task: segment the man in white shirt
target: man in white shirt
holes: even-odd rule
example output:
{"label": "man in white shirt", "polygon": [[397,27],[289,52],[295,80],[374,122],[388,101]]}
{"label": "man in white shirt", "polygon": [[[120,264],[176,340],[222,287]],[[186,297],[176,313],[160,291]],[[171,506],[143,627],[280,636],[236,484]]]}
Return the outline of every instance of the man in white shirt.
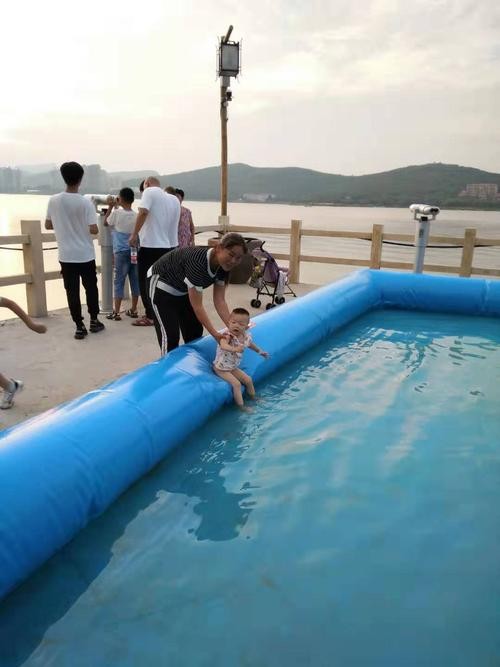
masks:
{"label": "man in white shirt", "polygon": [[130,246],[136,246],[139,238],[140,244],[138,255],[138,268],[141,297],[145,308],[145,316],[133,322],[134,326],[154,326],[153,312],[147,288],[147,273],[152,264],[166,253],[178,246],[178,227],[180,215],[180,204],[177,197],[163,191],[157,178],[149,176],[144,183],[144,191],[138,206],[138,212],[135,226],[129,240]]}
{"label": "man in white shirt", "polygon": [[70,313],[76,325],[75,339],[79,340],[84,339],[88,332],[83,322],[80,294],[80,278],[85,289],[87,306],[90,317],[90,332],[97,333],[106,327],[98,320],[99,308],[99,301],[94,247],[91,235],[98,232],[95,209],[92,203],[78,192],[84,173],[83,167],[75,162],[66,162],[60,166],[60,172],[67,187],[65,191],[51,197],[49,201],[45,224],[46,229],[55,231],[58,248],[59,260]]}

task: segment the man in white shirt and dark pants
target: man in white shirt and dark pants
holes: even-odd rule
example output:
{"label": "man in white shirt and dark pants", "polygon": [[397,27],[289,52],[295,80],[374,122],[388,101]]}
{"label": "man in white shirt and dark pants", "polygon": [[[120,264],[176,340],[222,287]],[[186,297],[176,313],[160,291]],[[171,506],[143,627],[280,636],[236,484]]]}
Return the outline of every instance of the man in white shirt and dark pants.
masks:
{"label": "man in white shirt and dark pants", "polygon": [[97,234],[96,212],[93,204],[78,192],[84,173],[83,167],[75,162],[66,162],[60,166],[61,175],[67,187],[65,191],[51,197],[49,201],[45,224],[46,229],[55,231],[62,274],[71,316],[76,325],[75,339],[82,340],[88,332],[83,322],[80,294],[80,278],[85,289],[87,306],[90,317],[90,333],[97,333],[106,327],[98,320],[99,304],[94,244],[90,234]]}
{"label": "man in white shirt and dark pants", "polygon": [[135,227],[128,242],[132,246],[136,246],[139,238],[140,244],[138,255],[138,268],[140,292],[145,310],[145,316],[131,323],[135,326],[154,326],[153,312],[147,288],[147,273],[152,264],[165,254],[178,246],[178,227],[180,215],[180,204],[177,197],[163,191],[157,178],[149,176],[144,183],[144,191],[138,206],[139,211],[137,217]]}

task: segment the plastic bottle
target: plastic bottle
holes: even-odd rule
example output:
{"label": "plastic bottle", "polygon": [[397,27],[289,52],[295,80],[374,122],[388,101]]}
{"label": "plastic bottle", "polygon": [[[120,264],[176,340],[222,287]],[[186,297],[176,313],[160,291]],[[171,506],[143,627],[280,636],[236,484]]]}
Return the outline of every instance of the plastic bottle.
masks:
{"label": "plastic bottle", "polygon": [[137,248],[134,246],[133,245],[130,249],[130,255],[131,263],[133,264],[137,264]]}

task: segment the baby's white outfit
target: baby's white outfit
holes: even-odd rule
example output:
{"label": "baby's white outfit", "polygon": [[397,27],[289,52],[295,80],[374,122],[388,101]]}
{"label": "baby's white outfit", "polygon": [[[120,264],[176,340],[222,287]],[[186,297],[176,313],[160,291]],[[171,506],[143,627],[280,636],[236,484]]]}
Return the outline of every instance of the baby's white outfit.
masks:
{"label": "baby's white outfit", "polygon": [[[215,359],[213,363],[214,368],[221,371],[231,371],[239,367],[244,352],[232,352],[224,350],[218,345]],[[229,339],[225,338],[231,346],[239,346],[243,345],[245,348],[249,346],[252,340],[251,336],[246,332],[243,340],[238,339],[237,337],[227,331],[224,333],[229,333]]]}

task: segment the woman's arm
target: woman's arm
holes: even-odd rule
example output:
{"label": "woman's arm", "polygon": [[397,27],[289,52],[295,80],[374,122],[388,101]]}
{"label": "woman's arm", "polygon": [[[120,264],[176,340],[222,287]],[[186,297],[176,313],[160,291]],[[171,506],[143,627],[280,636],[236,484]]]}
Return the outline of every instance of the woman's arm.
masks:
{"label": "woman's arm", "polygon": [[188,294],[191,305],[197,318],[211,336],[212,335],[219,343],[223,335],[215,329],[203,305],[203,300],[202,293],[194,288],[189,288]]}
{"label": "woman's arm", "polygon": [[226,285],[222,285],[214,284],[213,291],[213,300],[216,311],[224,323],[228,326],[229,322],[230,313],[225,299]]}

